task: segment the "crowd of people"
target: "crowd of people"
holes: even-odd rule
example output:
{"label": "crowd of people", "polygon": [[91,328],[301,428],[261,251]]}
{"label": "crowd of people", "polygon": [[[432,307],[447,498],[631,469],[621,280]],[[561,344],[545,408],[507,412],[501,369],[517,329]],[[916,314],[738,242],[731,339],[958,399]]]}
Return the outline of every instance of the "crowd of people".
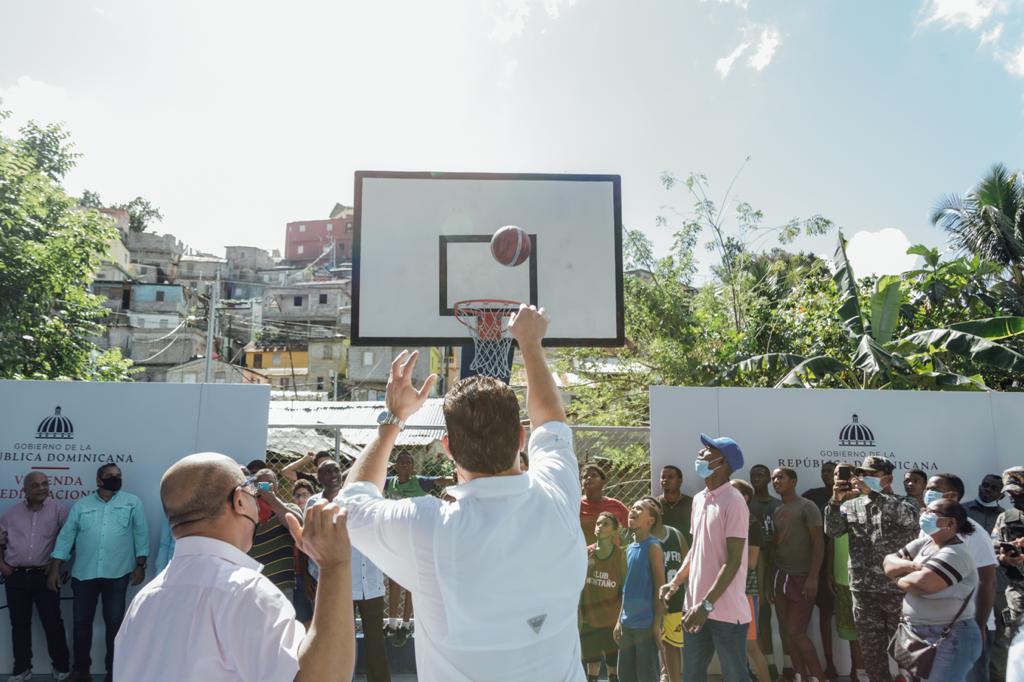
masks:
{"label": "crowd of people", "polygon": [[[542,311],[524,306],[509,324],[527,367],[529,439],[514,391],[487,376],[465,379],[446,394],[444,448],[456,471],[453,478],[418,476],[410,453],[391,454],[404,422],[423,405],[435,378],[416,388],[410,380],[418,354],[401,353],[393,364],[378,434],[347,472],[329,451],[308,454],[277,474],[259,459],[242,466],[225,455],[202,453],[186,456],[165,472],[159,492],[165,515],[152,578],[127,604],[127,588],[145,580],[151,541],[140,498],[122,489],[123,473],[111,464],[97,470],[96,492],[66,508],[50,496],[47,477],[38,471],[24,476],[24,499],[0,516],[0,571],[5,581],[15,665],[9,682],[25,682],[32,677],[32,613],[38,612],[55,680],[90,679],[93,619],[99,602],[105,628],[107,680],[351,680],[356,660],[356,617],[361,622],[364,666],[369,681],[390,680],[386,643],[399,647],[414,635],[418,678],[444,681],[523,680],[669,682],[706,680],[714,657],[724,680],[823,682],[838,679],[837,661],[853,661],[842,673],[854,680],[1019,680],[1010,649],[1024,613],[1024,466],[984,477],[973,500],[965,501],[964,481],[953,473],[905,472],[902,496],[894,492],[894,464],[881,456],[822,465],[820,486],[803,492],[796,470],[755,464],[744,481],[744,451],[733,439],[700,434],[695,455],[659,471],[660,492],[626,503],[606,494],[608,474],[598,463],[578,464],[565,414],[540,346],[548,325]],[[60,587],[69,577],[74,600],[70,651],[59,602]],[[683,493],[684,470],[693,471],[702,488],[693,498]],[[281,500],[279,475],[291,483],[291,500]]]}

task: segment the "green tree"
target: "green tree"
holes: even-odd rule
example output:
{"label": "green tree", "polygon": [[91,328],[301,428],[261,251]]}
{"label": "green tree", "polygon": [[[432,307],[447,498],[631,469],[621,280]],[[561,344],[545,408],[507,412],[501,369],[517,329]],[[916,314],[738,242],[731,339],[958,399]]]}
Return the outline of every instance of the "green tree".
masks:
{"label": "green tree", "polygon": [[[705,248],[717,254],[720,262],[712,269],[729,297],[729,311],[736,334],[742,333],[746,325],[746,292],[751,283],[745,266],[753,251],[765,238],[775,235],[781,244],[788,244],[801,234],[814,235],[824,234],[831,230],[833,223],[819,214],[803,220],[794,218],[782,225],[764,226],[764,213],[746,202],[733,200],[733,189],[748,160],[749,156],[730,183],[720,203],[713,200],[710,184],[706,176],[699,173],[691,173],[683,180],[669,172],[662,173],[660,180],[666,190],[684,187],[693,203],[690,212],[686,213],[669,206],[666,211],[682,221],[682,231],[699,235],[705,233],[710,235]],[[658,225],[668,225],[669,219],[664,216],[658,216]],[[734,203],[732,213],[726,211]]]}
{"label": "green tree", "polygon": [[79,205],[84,208],[100,209],[105,207],[100,196],[98,193],[85,189],[79,201]]}
{"label": "green tree", "polygon": [[978,184],[964,196],[951,194],[940,200],[932,215],[932,223],[943,227],[950,235],[954,244],[962,251],[1000,264],[1009,269],[1013,280],[1018,286],[1024,287],[1024,177],[1020,171],[1011,172],[1002,164],[996,164]]}
{"label": "green tree", "polygon": [[139,196],[126,203],[116,204],[111,208],[125,209],[129,215],[129,227],[131,231],[137,233],[145,231],[153,221],[163,221],[163,216],[160,210],[147,200]]}
{"label": "green tree", "polygon": [[[774,385],[814,387],[839,385],[850,388],[921,388],[945,390],[983,390],[990,388],[982,374],[989,374],[996,386],[1006,388],[1017,387],[1017,378],[1024,373],[1024,355],[996,341],[1012,338],[1024,333],[1024,317],[1005,316],[981,319],[970,319],[940,328],[916,330],[906,328],[906,294],[900,276],[884,276],[877,279],[865,301],[846,254],[846,242],[840,234],[834,260],[834,280],[839,295],[835,312],[855,350],[847,355],[820,354],[809,357],[794,353],[767,353],[748,358],[735,368],[740,373],[783,372]],[[897,339],[896,332],[903,327],[903,335]]]}
{"label": "green tree", "polygon": [[[33,122],[23,127],[16,139],[0,135],[0,378],[115,380],[127,380],[130,364],[118,351],[103,352],[90,340],[103,332],[98,322],[107,313],[99,298],[86,291],[110,240],[117,237],[108,220],[98,212],[80,210],[75,199],[67,195],[59,183],[77,160],[67,133],[60,125],[41,126]],[[0,110],[0,119],[6,119],[10,114]]]}

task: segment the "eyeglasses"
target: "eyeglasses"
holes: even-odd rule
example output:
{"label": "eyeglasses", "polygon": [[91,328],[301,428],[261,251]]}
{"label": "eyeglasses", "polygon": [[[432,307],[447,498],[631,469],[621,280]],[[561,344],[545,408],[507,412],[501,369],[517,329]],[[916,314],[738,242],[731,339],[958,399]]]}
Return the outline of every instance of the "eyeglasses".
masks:
{"label": "eyeglasses", "polygon": [[229,493],[228,498],[230,502],[233,498],[233,494],[236,489],[240,489],[253,496],[257,496],[257,490],[256,486],[257,480],[257,476],[251,475],[246,478],[240,483],[233,487]]}

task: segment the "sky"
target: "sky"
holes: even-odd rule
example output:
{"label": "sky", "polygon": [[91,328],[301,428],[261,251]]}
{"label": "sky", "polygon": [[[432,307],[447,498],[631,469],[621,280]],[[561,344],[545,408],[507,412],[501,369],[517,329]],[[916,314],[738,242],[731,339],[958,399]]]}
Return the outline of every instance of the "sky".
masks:
{"label": "sky", "polygon": [[[659,175],[704,173],[718,201],[738,172],[726,213],[741,199],[764,211],[767,227],[820,213],[842,227],[857,275],[897,272],[915,264],[904,252],[912,244],[945,245],[945,235],[929,223],[930,210],[944,194],[965,192],[997,161],[1019,169],[1024,150],[1024,0],[888,0],[780,2],[767,0],[395,0],[262,2],[226,0],[0,0],[0,105],[14,113],[2,129],[9,134],[27,119],[65,123],[83,157],[65,182],[71,194],[90,188],[112,204],[144,195],[165,213],[157,231],[173,233],[195,249],[222,255],[224,245],[246,244],[283,249],[286,222],[326,217],[336,202],[352,204],[354,170],[616,173],[622,175],[623,223],[651,235],[659,254],[670,248],[673,222],[659,227],[657,216],[690,210],[686,189],[664,190]],[[834,235],[799,239],[792,247],[830,256],[836,247]]]}

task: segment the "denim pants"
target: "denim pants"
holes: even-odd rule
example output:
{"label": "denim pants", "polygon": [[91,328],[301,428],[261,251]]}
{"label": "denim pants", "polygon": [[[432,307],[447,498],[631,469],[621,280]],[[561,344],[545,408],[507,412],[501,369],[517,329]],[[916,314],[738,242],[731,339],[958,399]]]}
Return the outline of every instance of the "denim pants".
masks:
{"label": "denim pants", "polygon": [[686,632],[684,636],[683,661],[683,682],[708,682],[707,670],[713,656],[717,653],[724,682],[749,682],[750,678],[747,664],[746,645],[749,623],[728,623],[708,619],[698,633]]}
{"label": "denim pants", "polygon": [[[920,678],[940,682],[950,682],[956,680],[965,680],[969,672],[981,654],[982,646],[980,630],[973,619],[965,619],[957,622],[953,627],[950,634],[938,647],[931,672],[928,678]],[[933,642],[939,637],[945,626],[939,625],[923,625],[911,623],[914,632],[927,641]]]}
{"label": "denim pants", "polygon": [[996,630],[989,630],[982,646],[981,654],[969,673],[967,677],[967,682],[989,682],[990,678],[990,670],[992,655],[992,648],[996,635]]}
{"label": "denim pants", "polygon": [[621,682],[658,682],[660,673],[658,650],[651,628],[645,628],[635,629],[621,626],[621,635],[619,643],[618,665],[617,672]]}
{"label": "denim pants", "polygon": [[126,610],[126,595],[130,573],[120,578],[109,579],[101,578],[86,580],[79,580],[72,578],[73,604],[73,637],[74,671],[79,672],[89,672],[91,668],[91,653],[93,624],[98,600],[102,599],[102,609],[106,635],[106,672],[113,670],[114,642]]}
{"label": "denim pants", "polygon": [[16,568],[13,574],[6,579],[6,594],[12,632],[12,647],[14,658],[13,674],[20,674],[32,667],[32,609],[35,604],[46,638],[48,652],[54,669],[60,672],[69,671],[69,654],[64,626],[60,609],[59,594],[48,589],[45,570]]}

